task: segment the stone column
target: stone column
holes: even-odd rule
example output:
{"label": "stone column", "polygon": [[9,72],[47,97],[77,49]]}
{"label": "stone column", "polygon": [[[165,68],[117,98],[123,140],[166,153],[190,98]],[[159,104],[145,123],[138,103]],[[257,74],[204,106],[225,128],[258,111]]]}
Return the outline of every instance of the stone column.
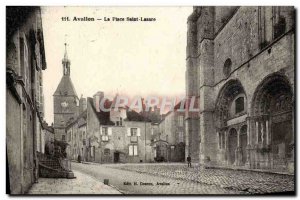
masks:
{"label": "stone column", "polygon": [[270,139],[269,126],[269,120],[267,119],[265,123],[266,127],[266,144],[269,145],[270,145]]}
{"label": "stone column", "polygon": [[264,140],[265,136],[264,127],[264,120],[262,119],[261,123],[260,121],[261,128],[260,133],[261,131],[261,144],[263,145],[265,141]]}
{"label": "stone column", "polygon": [[246,159],[245,166],[248,168],[250,168],[250,154],[251,144],[250,140],[251,140],[250,134],[251,130],[250,132],[251,128],[251,123],[250,119],[251,121],[250,117],[247,117],[247,140],[246,155]]}
{"label": "stone column", "polygon": [[240,127],[237,131],[237,148],[241,147],[241,145],[240,142],[241,144],[240,139]]}
{"label": "stone column", "polygon": [[256,142],[254,150],[255,153],[253,154],[255,155],[254,158],[254,164],[255,168],[259,168],[259,155],[258,151],[259,145],[259,139],[260,135],[259,137],[260,132],[259,127],[260,123],[260,119],[258,118],[257,118],[255,123],[256,129]]}
{"label": "stone column", "polygon": [[247,145],[250,145],[250,118],[247,118]]}
{"label": "stone column", "polygon": [[225,141],[225,145],[224,149],[226,149],[227,151],[228,147],[228,140],[227,135],[228,137],[227,130],[225,130],[224,133]]}
{"label": "stone column", "polygon": [[[224,149],[225,148],[225,144],[223,141],[225,140],[224,136],[224,132],[221,132],[221,145],[220,143],[221,149]],[[224,145],[222,144],[224,143]]]}
{"label": "stone column", "polygon": [[271,158],[271,148],[270,146],[271,142],[270,123],[270,119],[266,119],[266,124],[265,122],[266,128],[266,146],[269,152],[268,151],[267,163],[267,167],[270,168],[271,168],[271,161],[272,163]]}
{"label": "stone column", "polygon": [[259,142],[259,121],[257,120],[255,121],[256,133],[256,144],[260,143]]}
{"label": "stone column", "polygon": [[222,146],[220,145],[222,145],[221,142],[221,135],[219,131],[216,132],[218,139],[218,147],[220,150]]}
{"label": "stone column", "polygon": [[224,153],[226,164],[228,165],[229,160],[228,157],[228,132],[226,129],[224,132],[225,142]]}

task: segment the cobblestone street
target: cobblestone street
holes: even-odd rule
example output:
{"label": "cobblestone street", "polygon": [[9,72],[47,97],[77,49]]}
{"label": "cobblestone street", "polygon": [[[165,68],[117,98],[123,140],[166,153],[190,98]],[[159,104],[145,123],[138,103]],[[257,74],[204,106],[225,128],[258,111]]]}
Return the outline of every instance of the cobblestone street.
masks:
{"label": "cobblestone street", "polygon": [[28,194],[83,194],[101,194],[116,195],[121,194],[118,190],[114,188],[104,184],[104,183],[99,181],[94,178],[82,173],[75,170],[73,170],[74,173],[76,177],[75,179],[66,179],[44,178],[39,178],[39,182],[33,185],[31,189],[29,190]]}
{"label": "cobblestone street", "polygon": [[[118,165],[112,164],[103,165],[90,163],[86,164],[72,163],[72,169],[85,173],[96,178],[101,181],[105,179],[109,179],[109,184],[119,189],[122,193],[127,194],[162,194],[160,195],[169,194],[247,194],[247,192],[237,190],[229,188],[222,188],[218,186],[203,184],[187,180],[182,180],[149,174],[132,171],[125,170],[114,168],[117,166],[123,166],[123,164]],[[146,185],[140,185],[140,182],[147,183],[151,183]],[[165,183],[169,185],[157,185],[157,183]],[[136,181],[137,185],[133,185]],[[128,185],[127,183],[131,183],[132,185]],[[149,185],[152,183],[154,185]]]}
{"label": "cobblestone street", "polygon": [[171,178],[175,178],[181,180],[191,181],[214,186],[218,186],[225,189],[225,188],[234,190],[239,191],[243,191],[249,193],[262,194],[278,192],[287,192],[294,191],[294,176],[288,175],[267,173],[248,171],[233,170],[223,169],[202,169],[198,166],[191,168],[187,168],[186,164],[149,164],[145,165],[141,164],[124,164],[122,165],[111,165],[112,168],[138,172],[140,173],[151,174],[158,176]]}
{"label": "cobblestone street", "polygon": [[[247,171],[228,170],[220,169],[202,169],[197,166],[188,169],[184,164],[165,163],[157,164],[108,164],[102,165],[94,163],[72,163],[72,169],[75,173],[76,179],[52,179],[40,178],[38,184],[34,184],[28,194],[123,194],[192,194],[264,194],[268,193],[294,191],[294,176],[275,174]],[[104,184],[104,179],[109,179],[109,186]]]}

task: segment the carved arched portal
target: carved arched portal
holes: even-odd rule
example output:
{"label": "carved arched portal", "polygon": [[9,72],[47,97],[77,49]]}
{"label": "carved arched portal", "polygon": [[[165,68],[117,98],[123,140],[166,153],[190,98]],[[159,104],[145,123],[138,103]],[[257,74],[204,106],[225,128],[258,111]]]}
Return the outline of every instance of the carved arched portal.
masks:
{"label": "carved arched portal", "polygon": [[[239,80],[229,80],[223,87],[220,91],[217,99],[215,113],[215,125],[218,139],[219,143],[219,148],[218,155],[220,164],[236,165],[240,165],[245,164],[246,160],[247,156],[242,154],[242,150],[246,155],[247,138],[247,125],[243,129],[242,126],[246,123],[247,111],[247,103],[246,94],[242,85]],[[244,132],[240,135],[240,131],[241,127]],[[245,160],[244,162],[241,162],[242,158]],[[245,133],[246,135],[242,135]]]}
{"label": "carved arched portal", "polygon": [[254,121],[253,127],[255,127],[254,136],[254,144],[256,144],[258,149],[258,157],[261,157],[260,162],[262,159],[265,164],[266,158],[262,156],[267,153],[269,156],[267,159],[268,167],[261,163],[256,164],[259,168],[266,167],[286,169],[288,160],[292,158],[293,152],[293,101],[293,92],[289,82],[283,75],[277,74],[266,77],[258,87],[254,95],[252,112]]}

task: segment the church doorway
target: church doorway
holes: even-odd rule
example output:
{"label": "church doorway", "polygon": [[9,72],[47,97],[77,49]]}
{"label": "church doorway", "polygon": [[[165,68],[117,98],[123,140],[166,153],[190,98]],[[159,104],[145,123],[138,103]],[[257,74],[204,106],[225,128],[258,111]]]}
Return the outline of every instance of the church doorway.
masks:
{"label": "church doorway", "polygon": [[291,157],[291,153],[289,149],[289,146],[291,142],[292,128],[292,126],[291,121],[282,121],[284,122],[274,123],[272,126],[272,141],[271,150],[273,157],[273,162],[272,164],[274,168],[283,169],[284,169],[286,164],[286,160],[290,158]]}
{"label": "church doorway", "polygon": [[233,165],[235,161],[235,152],[237,148],[237,133],[236,129],[232,128],[229,133],[228,140],[228,148],[229,162],[232,166]]}
{"label": "church doorway", "polygon": [[[215,127],[217,131],[216,137],[219,137],[219,147],[218,151],[219,161],[221,165],[225,164],[225,163],[229,165],[240,164],[240,156],[241,154],[240,149],[241,141],[238,135],[238,130],[240,133],[239,125],[237,125],[241,123],[245,123],[246,116],[247,112],[247,99],[245,91],[240,81],[232,79],[226,82],[220,91],[216,103],[216,111],[214,115],[215,121]],[[244,140],[244,136],[242,138],[244,143],[248,142],[246,137],[246,142]],[[239,160],[235,159],[239,158]],[[226,131],[229,130],[229,132]]]}
{"label": "church doorway", "polygon": [[276,169],[287,169],[287,163],[292,160],[293,148],[293,110],[293,95],[292,88],[287,78],[279,74],[275,74],[266,78],[258,87],[255,93],[253,104],[253,114],[255,121],[255,125],[257,128],[256,135],[257,139],[256,143],[264,148],[268,150],[270,159],[269,162],[271,168]]}

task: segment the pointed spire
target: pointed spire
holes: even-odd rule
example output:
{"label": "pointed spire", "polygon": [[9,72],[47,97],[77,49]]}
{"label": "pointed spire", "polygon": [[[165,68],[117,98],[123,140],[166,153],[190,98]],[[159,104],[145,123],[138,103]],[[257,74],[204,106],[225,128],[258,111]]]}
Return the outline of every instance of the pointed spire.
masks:
{"label": "pointed spire", "polygon": [[62,61],[63,67],[63,75],[66,76],[70,76],[70,60],[68,59],[67,50],[67,44],[65,41],[64,46],[65,44],[65,50],[64,57]]}
{"label": "pointed spire", "polygon": [[67,43],[64,43],[65,47],[64,59],[67,60],[68,60],[67,49]]}

